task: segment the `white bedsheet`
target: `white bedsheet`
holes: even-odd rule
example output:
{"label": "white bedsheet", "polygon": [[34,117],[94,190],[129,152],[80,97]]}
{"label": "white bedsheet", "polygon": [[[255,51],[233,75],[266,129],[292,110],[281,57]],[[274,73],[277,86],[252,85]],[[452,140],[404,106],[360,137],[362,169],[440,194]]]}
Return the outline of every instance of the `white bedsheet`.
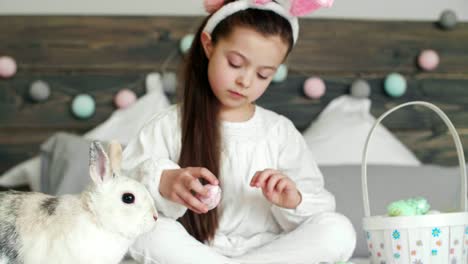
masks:
{"label": "white bedsheet", "polygon": [[370,260],[367,258],[361,258],[357,259],[352,259],[349,261],[355,264],[370,264]]}
{"label": "white bedsheet", "polygon": [[[370,264],[370,260],[367,258],[360,258],[358,259],[351,259],[350,262],[354,264]],[[130,259],[127,259],[123,261],[122,260],[121,264],[139,264],[139,263],[135,261]]]}

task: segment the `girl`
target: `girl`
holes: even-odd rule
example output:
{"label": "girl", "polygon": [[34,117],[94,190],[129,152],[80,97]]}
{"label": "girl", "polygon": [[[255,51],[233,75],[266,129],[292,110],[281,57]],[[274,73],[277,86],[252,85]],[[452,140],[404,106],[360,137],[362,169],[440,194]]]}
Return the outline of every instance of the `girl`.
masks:
{"label": "girl", "polygon": [[[352,254],[355,244],[355,232],[350,222],[343,216],[335,213],[334,197],[325,189],[322,176],[301,135],[290,121],[282,116],[255,105],[255,101],[265,92],[277,68],[285,59],[297,40],[298,30],[297,19],[287,10],[298,10],[297,6],[286,8],[276,2],[261,0],[226,1],[222,6],[208,5],[213,14],[207,18],[198,31],[188,56],[185,71],[185,85],[181,103],[157,115],[145,125],[136,139],[129,143],[124,153],[124,170],[138,170],[138,177],[149,189],[162,216],[154,230],[140,238],[130,249],[131,256],[143,263],[173,264],[188,263],[315,263],[347,260]],[[224,193],[219,207],[209,211],[194,195],[207,195],[205,184],[220,185]]]}

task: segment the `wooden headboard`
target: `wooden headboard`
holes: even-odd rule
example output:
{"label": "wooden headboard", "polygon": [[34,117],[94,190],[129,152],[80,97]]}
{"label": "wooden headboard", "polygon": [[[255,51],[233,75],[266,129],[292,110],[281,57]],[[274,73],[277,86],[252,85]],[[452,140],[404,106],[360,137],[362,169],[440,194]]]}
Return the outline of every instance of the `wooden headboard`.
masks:
{"label": "wooden headboard", "polygon": [[[192,33],[203,18],[197,17],[114,17],[60,16],[0,16],[0,54],[14,57],[18,64],[18,72],[12,79],[0,80],[0,173],[20,162],[36,155],[40,144],[57,130],[83,133],[106,119],[115,108],[112,103],[113,95],[123,87],[131,88],[139,95],[144,94],[144,78],[150,72],[161,71],[163,66],[166,70],[177,71],[183,56],[178,52],[179,40],[188,33]],[[298,129],[304,130],[331,100],[348,92],[350,83],[357,78],[367,79],[372,87],[372,113],[377,116],[390,107],[411,100],[426,100],[440,106],[448,115],[457,127],[466,150],[468,145],[468,24],[464,22],[451,31],[442,30],[433,22],[330,20],[302,19],[300,40],[288,60],[289,76],[286,82],[272,85],[258,103],[263,106],[285,115],[293,120]],[[390,129],[424,162],[449,165],[456,164],[455,148],[443,124],[433,112],[419,108],[408,108],[397,112],[383,123]],[[97,101],[97,112],[91,119],[80,120],[73,117],[70,111],[70,103],[74,96],[83,92],[91,94]],[[401,72],[408,80],[408,91],[403,97],[396,99],[386,96],[382,87],[383,78],[390,72]],[[303,96],[302,83],[310,75],[318,75],[327,82],[327,94],[319,100],[308,99]],[[420,51],[427,48],[436,49],[441,57],[441,65],[436,71],[429,73],[423,72],[416,67],[415,60]],[[44,103],[32,103],[27,96],[30,83],[38,79],[46,81],[52,86],[52,96]]]}

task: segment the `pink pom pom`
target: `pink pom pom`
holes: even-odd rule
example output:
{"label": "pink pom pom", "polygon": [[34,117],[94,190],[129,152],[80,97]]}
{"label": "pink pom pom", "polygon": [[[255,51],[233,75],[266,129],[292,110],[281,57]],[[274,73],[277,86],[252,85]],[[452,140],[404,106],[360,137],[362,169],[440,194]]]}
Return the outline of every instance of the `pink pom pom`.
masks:
{"label": "pink pom pom", "polygon": [[219,186],[215,185],[208,184],[203,187],[208,188],[208,195],[206,196],[201,196],[200,194],[196,194],[196,197],[203,203],[208,207],[208,210],[211,210],[215,208],[219,203],[221,199],[221,189]]}
{"label": "pink pom pom", "polygon": [[303,16],[323,7],[331,7],[333,4],[334,0],[293,0],[291,5],[290,12],[293,16]]}
{"label": "pink pom pom", "polygon": [[429,71],[436,69],[440,61],[439,56],[436,51],[432,50],[424,50],[420,55],[418,59],[419,66],[423,69]]}
{"label": "pink pom pom", "polygon": [[0,77],[7,78],[11,77],[15,74],[17,70],[17,66],[15,60],[12,58],[8,56],[3,56],[1,57],[0,58]]}
{"label": "pink pom pom", "polygon": [[129,106],[135,102],[137,98],[134,92],[128,89],[125,89],[121,90],[115,95],[114,100],[115,105],[119,108],[125,108]]}
{"label": "pink pom pom", "polygon": [[204,0],[204,7],[207,13],[211,14],[215,12],[223,6],[224,2],[224,0]]}
{"label": "pink pom pom", "polygon": [[326,88],[325,84],[322,79],[321,79],[317,77],[310,77],[305,81],[304,86],[304,92],[306,96],[310,98],[317,99],[324,95],[325,93]]}

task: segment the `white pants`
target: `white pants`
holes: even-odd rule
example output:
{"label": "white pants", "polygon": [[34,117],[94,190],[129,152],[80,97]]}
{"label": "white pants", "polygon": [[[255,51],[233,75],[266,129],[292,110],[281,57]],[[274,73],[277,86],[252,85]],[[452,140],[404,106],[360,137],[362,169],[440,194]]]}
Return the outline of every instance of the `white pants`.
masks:
{"label": "white pants", "polygon": [[266,263],[270,264],[277,263],[297,264],[301,263],[310,264],[325,262],[347,261],[351,256],[355,248],[356,236],[353,226],[347,218],[337,213],[324,213],[307,220],[291,232],[278,235],[278,238],[260,247],[252,249],[245,254],[234,258],[230,258],[218,253],[216,249],[199,242],[187,233],[181,224],[171,219],[160,217],[156,229],[140,237],[130,249],[131,256],[140,263],[149,264],[211,264]]}

